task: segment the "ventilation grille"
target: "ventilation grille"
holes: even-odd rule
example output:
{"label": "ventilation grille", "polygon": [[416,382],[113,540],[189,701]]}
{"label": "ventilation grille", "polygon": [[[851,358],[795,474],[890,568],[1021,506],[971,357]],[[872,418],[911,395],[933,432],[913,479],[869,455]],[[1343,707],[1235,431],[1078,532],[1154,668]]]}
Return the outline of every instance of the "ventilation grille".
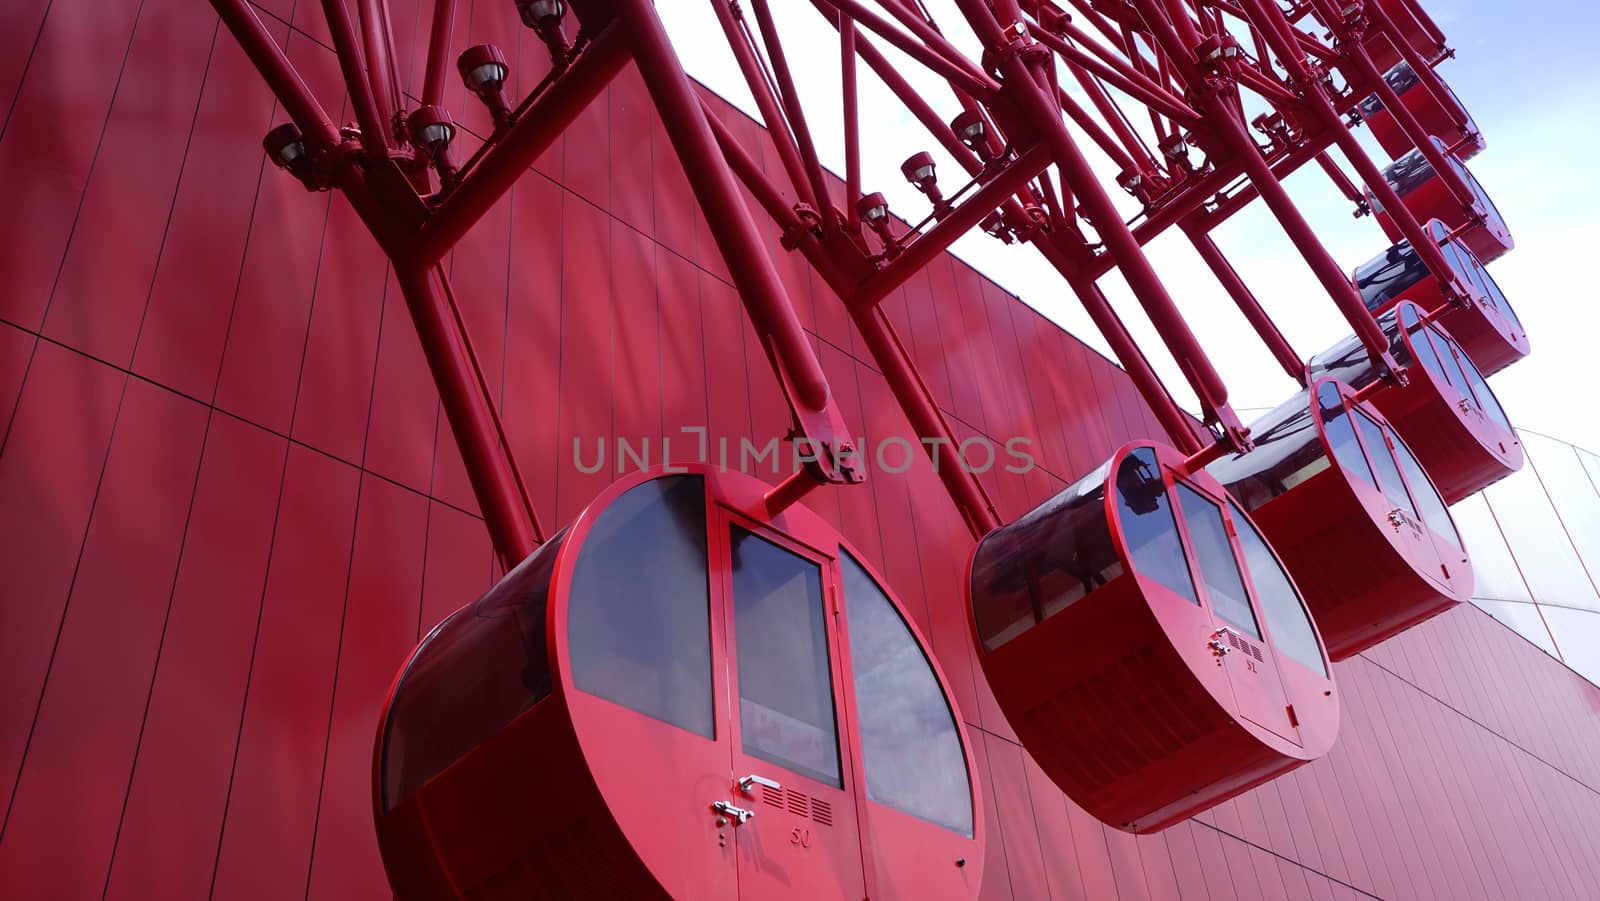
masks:
{"label": "ventilation grille", "polygon": [[1230,645],[1236,649],[1251,656],[1258,661],[1265,661],[1260,647],[1246,639],[1237,635],[1230,630],[1224,630]]}
{"label": "ventilation grille", "polygon": [[791,789],[777,789],[762,785],[760,799],[764,805],[782,810],[802,818],[808,818],[822,825],[832,826],[831,805],[827,801],[809,796],[802,792]]}
{"label": "ventilation grille", "polygon": [[771,787],[763,785],[761,794],[763,803],[770,806],[782,809],[784,806],[783,793],[781,789]]}
{"label": "ventilation grille", "polygon": [[786,792],[787,810],[800,817],[809,817],[809,805],[807,795],[789,788]]}
{"label": "ventilation grille", "polygon": [[831,806],[825,801],[813,798],[811,801],[811,818],[816,822],[822,825],[831,826],[832,822]]}

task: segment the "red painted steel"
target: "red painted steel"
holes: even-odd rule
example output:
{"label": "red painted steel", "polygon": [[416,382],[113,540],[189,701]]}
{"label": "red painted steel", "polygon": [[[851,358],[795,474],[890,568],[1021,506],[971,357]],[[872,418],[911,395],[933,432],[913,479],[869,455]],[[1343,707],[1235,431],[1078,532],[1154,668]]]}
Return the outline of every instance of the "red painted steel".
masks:
{"label": "red painted steel", "polygon": [[[1395,190],[1405,211],[1418,220],[1439,219],[1484,263],[1491,262],[1515,247],[1512,236],[1501,215],[1482,187],[1462,163],[1452,159],[1449,164],[1471,188],[1473,199],[1470,205],[1457,204],[1449,189],[1436,176],[1436,170],[1414,149],[1384,169],[1383,177]],[[1375,213],[1377,220],[1391,240],[1399,240],[1404,237],[1392,213],[1393,209],[1375,201],[1370,183],[1368,201]],[[1437,137],[1432,139],[1436,148],[1443,148]]]}
{"label": "red painted steel", "polygon": [[[882,738],[867,744],[876,727],[857,720],[863,678],[882,660],[852,657],[851,618],[865,601],[850,566],[838,532],[802,507],[768,518],[762,500],[766,487],[755,479],[696,465],[681,477],[651,471],[615,481],[557,538],[428,637],[397,676],[374,753],[374,798],[379,840],[395,889],[402,898],[476,897],[487,891],[519,891],[538,897],[816,898],[820,897],[975,898],[983,870],[984,825],[972,751],[951,720],[946,735],[957,759],[925,759],[921,792],[950,792],[944,767],[955,766],[967,825],[940,826],[904,812],[907,795],[880,796]],[[757,667],[741,664],[738,619],[761,611],[739,609],[735,533],[744,529],[823,574],[814,600],[832,613],[822,652],[838,727],[837,784],[750,748],[804,724],[773,719],[738,682]],[[640,507],[636,488],[655,496],[656,486],[685,498],[706,532],[692,539],[706,558],[660,572],[662,628],[696,607],[695,578],[711,634],[703,638],[707,719],[698,727],[694,700],[628,690],[614,680],[626,660],[600,656],[613,676],[597,670],[596,655],[627,653],[626,624],[589,611],[605,599],[587,596],[597,565],[613,569],[617,553],[638,555],[660,539],[647,532],[617,532]],[[635,658],[641,677],[694,686],[692,657],[649,675],[666,648]],[[949,706],[950,689],[938,670],[924,662],[944,701]],[[689,592],[679,614],[669,612],[676,591]],[[931,663],[926,640],[908,632]],[[647,761],[632,753],[643,746],[655,749]]]}
{"label": "red painted steel", "polygon": [[[1383,78],[1399,97],[1401,103],[1417,121],[1426,134],[1440,136],[1449,152],[1461,160],[1469,160],[1487,146],[1486,140],[1459,97],[1446,86],[1444,99],[1437,98],[1419,80],[1410,66],[1402,62],[1386,71]],[[1375,96],[1368,96],[1360,105],[1362,117],[1385,152],[1397,158],[1415,147],[1383,102]]]}
{"label": "red painted steel", "polygon": [[[1247,510],[1296,577],[1333,660],[1343,660],[1470,598],[1473,580],[1471,563],[1438,490],[1370,403],[1357,402],[1350,387],[1324,377],[1251,425],[1258,451],[1217,461],[1207,469]],[[1351,560],[1363,561],[1352,571]]]}
{"label": "red painted steel", "polygon": [[1010,722],[1052,781],[1101,822],[1129,832],[1156,832],[1325,754],[1338,730],[1339,708],[1325,653],[1301,599],[1264,543],[1247,550],[1248,519],[1210,474],[1185,471],[1185,457],[1163,444],[1130,444],[1120,448],[1102,467],[979,543],[967,575],[973,633],[985,674]]}

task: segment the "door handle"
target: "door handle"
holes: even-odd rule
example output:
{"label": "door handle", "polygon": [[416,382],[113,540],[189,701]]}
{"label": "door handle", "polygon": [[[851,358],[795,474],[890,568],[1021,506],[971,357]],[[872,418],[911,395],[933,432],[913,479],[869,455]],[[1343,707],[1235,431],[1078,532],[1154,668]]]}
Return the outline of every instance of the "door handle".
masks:
{"label": "door handle", "polygon": [[778,792],[783,788],[777,781],[757,775],[751,774],[738,779],[736,785],[739,791],[746,795],[753,795],[753,788],[756,784]]}
{"label": "door handle", "polygon": [[742,808],[726,801],[714,801],[710,806],[712,810],[719,815],[733,819],[735,825],[742,825],[755,816],[755,811]]}

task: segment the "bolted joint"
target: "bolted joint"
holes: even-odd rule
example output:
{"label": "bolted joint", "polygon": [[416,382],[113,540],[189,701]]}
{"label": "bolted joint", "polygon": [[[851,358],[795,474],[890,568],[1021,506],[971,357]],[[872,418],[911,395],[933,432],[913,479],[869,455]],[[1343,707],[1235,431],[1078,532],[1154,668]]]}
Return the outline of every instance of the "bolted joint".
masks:
{"label": "bolted joint", "polygon": [[503,52],[493,44],[480,44],[468,48],[458,57],[457,64],[459,74],[468,90],[488,108],[497,126],[502,127],[509,125],[512,117],[512,110],[505,96],[504,88],[509,75],[509,65]]}

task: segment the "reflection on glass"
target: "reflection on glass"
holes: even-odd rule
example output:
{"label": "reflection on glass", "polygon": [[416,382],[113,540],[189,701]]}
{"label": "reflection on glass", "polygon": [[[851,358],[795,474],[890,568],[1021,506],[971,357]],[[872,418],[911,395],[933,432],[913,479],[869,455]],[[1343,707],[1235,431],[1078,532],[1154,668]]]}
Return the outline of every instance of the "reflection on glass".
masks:
{"label": "reflection on glass", "polygon": [[1477,597],[1519,602],[1532,602],[1527,587],[1483,495],[1473,495],[1452,505],[1450,510],[1471,561],[1474,575],[1473,593]]}
{"label": "reflection on glass", "polygon": [[1508,432],[1513,430],[1496,398],[1477,368],[1467,356],[1458,349],[1460,368],[1464,375],[1479,406],[1491,419]]}
{"label": "reflection on glass", "polygon": [[840,562],[855,693],[868,798],[966,836],[973,835],[973,813],[968,773],[956,722],[930,664],[898,612],[870,575],[846,552],[841,552]]}
{"label": "reflection on glass", "polygon": [[1389,500],[1416,518],[1417,514],[1398,468],[1385,440],[1383,429],[1362,411],[1356,410],[1352,416],[1379,482],[1379,487]]}
{"label": "reflection on glass", "polygon": [[408,798],[433,777],[475,748],[552,691],[545,630],[548,597],[553,568],[566,534],[564,529],[518,565],[477,602],[460,610],[432,630],[414,654],[399,682],[385,721],[380,767],[383,775],[381,804],[385,812]]}
{"label": "reflection on glass", "polygon": [[1180,481],[1176,486],[1177,494],[1213,612],[1230,624],[1259,639],[1260,633],[1227,532],[1220,508]]}
{"label": "reflection on glass", "polygon": [[1376,488],[1377,483],[1357,441],[1354,429],[1337,389],[1332,383],[1324,382],[1318,389],[1318,402],[1325,416],[1324,433],[1335,458],[1344,470]]}
{"label": "reflection on glass", "polygon": [[1396,433],[1385,425],[1384,434],[1388,439],[1424,521],[1434,533],[1448,540],[1458,548],[1462,546],[1461,541],[1437,488]]}
{"label": "reflection on glass", "polygon": [[1206,470],[1221,482],[1230,494],[1240,500],[1248,509],[1255,510],[1328,469],[1331,463],[1315,430],[1315,412],[1309,395],[1303,392],[1294,396],[1250,425],[1255,446],[1249,453],[1229,455],[1209,465]]}
{"label": "reflection on glass", "polygon": [[1525,433],[1522,438],[1528,462],[1535,470],[1562,523],[1586,569],[1594,580],[1600,581],[1600,496],[1583,465],[1582,452],[1567,444],[1536,433]]}
{"label": "reflection on glass", "polygon": [[744,752],[820,782],[841,787],[837,736],[820,569],[817,564],[735,525],[731,531],[735,638],[738,669],[740,727]]}
{"label": "reflection on glass", "polygon": [[1127,455],[1117,470],[1117,495],[1123,535],[1132,567],[1147,577],[1153,579],[1192,603],[1199,604],[1189,567],[1164,488],[1160,470],[1153,451],[1148,448],[1139,448]]}
{"label": "reflection on glass", "polygon": [[1383,253],[1361,265],[1354,272],[1355,283],[1368,309],[1375,312],[1389,305],[1402,293],[1429,275],[1429,270],[1418,254],[1413,251],[1408,241],[1403,240],[1391,246]]}
{"label": "reflection on glass", "polygon": [[992,651],[1124,573],[1110,535],[1104,504],[1105,481],[1109,468],[1103,466],[1022,517],[985,537],[974,554],[970,591],[974,617],[983,647]]}
{"label": "reflection on glass", "polygon": [[1600,599],[1590,575],[1583,566],[1565,527],[1552,505],[1539,476],[1535,466],[1527,466],[1485,489],[1483,493],[1534,599],[1543,602],[1600,611]]}
{"label": "reflection on glass", "polygon": [[1425,329],[1434,352],[1439,360],[1442,368],[1455,391],[1460,397],[1469,401],[1473,401],[1470,384],[1461,367],[1452,342],[1431,326]]}
{"label": "reflection on glass", "polygon": [[1417,363],[1442,381],[1450,381],[1425,331],[1421,326],[1416,307],[1408,304],[1400,307],[1400,320],[1408,335],[1412,355]]}
{"label": "reflection on glass", "polygon": [[1325,676],[1327,672],[1320,646],[1303,602],[1288,576],[1259,533],[1236,504],[1233,510],[1233,520],[1242,554],[1275,647],[1308,669]]}
{"label": "reflection on glass", "polygon": [[674,476],[647,481],[629,490],[602,511],[582,545],[573,574],[568,609],[568,638],[575,687],[653,718],[709,738],[714,735],[711,669],[704,484],[700,476]]}

